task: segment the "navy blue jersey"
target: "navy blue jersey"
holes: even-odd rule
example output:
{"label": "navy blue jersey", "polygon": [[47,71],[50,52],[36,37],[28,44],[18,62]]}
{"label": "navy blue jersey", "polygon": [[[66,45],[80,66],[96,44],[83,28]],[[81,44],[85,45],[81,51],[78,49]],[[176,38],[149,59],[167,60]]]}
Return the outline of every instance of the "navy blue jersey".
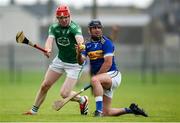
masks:
{"label": "navy blue jersey", "polygon": [[92,74],[96,74],[99,70],[101,67],[101,66],[104,62],[104,57],[107,56],[113,56],[112,66],[111,67],[108,71],[109,73],[109,71],[113,71],[117,70],[117,69],[114,59],[114,46],[111,40],[108,38],[104,36],[103,37],[101,40],[97,41],[87,41],[85,45],[86,45],[86,49],[81,53],[85,56],[88,56],[90,60],[91,72]]}

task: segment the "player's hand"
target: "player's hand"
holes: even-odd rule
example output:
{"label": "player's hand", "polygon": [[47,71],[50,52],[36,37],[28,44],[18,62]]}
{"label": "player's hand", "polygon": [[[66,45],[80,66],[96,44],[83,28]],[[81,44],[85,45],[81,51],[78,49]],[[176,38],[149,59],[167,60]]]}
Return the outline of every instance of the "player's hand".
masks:
{"label": "player's hand", "polygon": [[81,53],[84,49],[85,51],[85,46],[82,47],[81,45],[83,44],[79,45],[81,44],[75,44],[76,52],[77,53],[76,56],[77,60],[79,65],[82,65],[84,62],[85,58],[82,57]]}
{"label": "player's hand", "polygon": [[81,44],[75,44],[76,52],[79,53],[83,51],[84,49],[85,51],[85,45]]}
{"label": "player's hand", "polygon": [[48,51],[43,54],[48,58],[49,58],[51,54],[51,50],[49,49],[45,51]]}

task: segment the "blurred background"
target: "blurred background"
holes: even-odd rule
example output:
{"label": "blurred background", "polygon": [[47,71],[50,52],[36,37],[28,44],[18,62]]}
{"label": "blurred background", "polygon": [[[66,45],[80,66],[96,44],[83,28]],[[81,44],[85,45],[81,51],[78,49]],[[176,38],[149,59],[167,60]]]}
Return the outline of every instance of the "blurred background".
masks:
{"label": "blurred background", "polygon": [[[84,37],[88,38],[87,27],[88,22],[93,18],[97,18],[102,21],[104,28],[104,34],[110,37],[114,41],[116,48],[116,60],[121,72],[134,72],[139,73],[142,82],[148,81],[146,76],[150,74],[151,82],[157,82],[158,73],[165,72],[177,73],[180,72],[180,0],[102,0],[74,0],[76,1],[68,0],[24,0],[1,0],[0,7],[0,80],[3,81],[8,78],[9,81],[22,81],[23,75],[28,71],[45,71],[47,68],[52,58],[48,59],[41,53],[35,49],[23,44],[17,44],[15,38],[17,32],[23,30],[27,38],[44,47],[45,39],[47,38],[49,25],[55,21],[55,11],[58,5],[62,3],[65,3],[69,5],[71,10],[73,20],[81,25]],[[54,48],[54,56],[57,51],[56,45]]]}

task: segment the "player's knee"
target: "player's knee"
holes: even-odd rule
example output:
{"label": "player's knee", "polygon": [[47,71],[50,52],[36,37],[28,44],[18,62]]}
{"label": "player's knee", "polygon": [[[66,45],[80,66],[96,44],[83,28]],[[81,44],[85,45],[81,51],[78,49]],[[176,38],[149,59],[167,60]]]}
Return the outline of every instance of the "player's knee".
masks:
{"label": "player's knee", "polygon": [[110,110],[106,109],[103,109],[103,115],[105,116],[109,116],[110,114]]}
{"label": "player's knee", "polygon": [[97,84],[98,82],[98,78],[95,76],[94,75],[91,79],[91,84],[92,86]]}
{"label": "player's knee", "polygon": [[61,91],[60,94],[61,97],[64,98],[68,97],[69,95],[70,94],[66,91]]}

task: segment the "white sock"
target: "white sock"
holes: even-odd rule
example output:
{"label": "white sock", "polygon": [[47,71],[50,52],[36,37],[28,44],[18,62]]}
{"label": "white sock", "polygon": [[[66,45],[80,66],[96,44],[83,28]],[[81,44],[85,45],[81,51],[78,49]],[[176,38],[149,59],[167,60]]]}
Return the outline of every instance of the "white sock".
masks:
{"label": "white sock", "polygon": [[83,104],[85,102],[85,98],[86,97],[82,96],[80,98],[80,102],[79,100],[80,104]]}
{"label": "white sock", "polygon": [[38,111],[39,107],[38,107],[34,105],[33,105],[30,111],[32,112],[30,113],[36,114]]}
{"label": "white sock", "polygon": [[37,112],[34,112],[31,108],[30,112],[33,114],[37,114]]}

